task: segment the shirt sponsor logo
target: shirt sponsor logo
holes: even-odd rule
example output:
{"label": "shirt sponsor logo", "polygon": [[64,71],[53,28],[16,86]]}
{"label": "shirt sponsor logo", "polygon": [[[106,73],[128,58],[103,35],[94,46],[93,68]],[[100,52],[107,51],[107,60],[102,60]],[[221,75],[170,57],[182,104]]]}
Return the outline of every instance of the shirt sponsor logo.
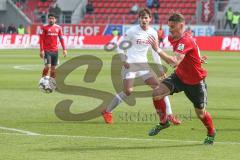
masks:
{"label": "shirt sponsor logo", "polygon": [[55,33],[48,33],[47,35],[53,36],[57,36],[59,34]]}
{"label": "shirt sponsor logo", "polygon": [[137,39],[136,42],[136,44],[143,45],[149,45],[149,41],[147,40]]}
{"label": "shirt sponsor logo", "polygon": [[186,45],[183,44],[179,44],[177,50],[183,51],[184,50],[184,46]]}

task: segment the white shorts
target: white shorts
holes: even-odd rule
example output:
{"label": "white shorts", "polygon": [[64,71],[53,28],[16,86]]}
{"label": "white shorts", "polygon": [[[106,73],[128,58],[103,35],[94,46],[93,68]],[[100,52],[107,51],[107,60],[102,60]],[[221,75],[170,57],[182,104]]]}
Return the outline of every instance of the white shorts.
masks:
{"label": "white shorts", "polygon": [[148,70],[132,71],[131,71],[128,69],[123,68],[122,73],[122,78],[125,79],[134,79],[140,77],[141,77],[143,81],[144,81],[152,77],[154,77],[150,71]]}

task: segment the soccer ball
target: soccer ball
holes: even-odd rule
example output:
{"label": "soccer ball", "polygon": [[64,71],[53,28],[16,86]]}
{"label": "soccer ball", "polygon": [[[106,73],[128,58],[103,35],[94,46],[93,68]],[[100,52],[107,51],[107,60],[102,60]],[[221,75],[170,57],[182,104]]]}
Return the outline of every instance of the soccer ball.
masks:
{"label": "soccer ball", "polygon": [[47,76],[43,77],[39,80],[39,88],[42,92],[46,93],[50,93],[54,91],[56,88],[56,82],[54,78]]}

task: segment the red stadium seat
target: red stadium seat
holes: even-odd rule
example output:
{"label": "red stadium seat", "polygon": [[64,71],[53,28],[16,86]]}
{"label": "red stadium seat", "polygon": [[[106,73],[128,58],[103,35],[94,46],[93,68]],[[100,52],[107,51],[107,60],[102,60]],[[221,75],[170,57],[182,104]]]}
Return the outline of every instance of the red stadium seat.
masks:
{"label": "red stadium seat", "polygon": [[177,5],[179,6],[177,7],[182,9],[186,7],[186,4],[184,3],[180,3]]}
{"label": "red stadium seat", "polygon": [[[94,10],[94,15],[98,15],[100,14],[103,16],[96,16],[98,20],[97,19],[96,23],[108,23],[109,19],[113,24],[121,23],[132,23],[136,21],[137,15],[129,15],[130,8],[136,3],[141,7],[145,7],[146,5],[146,0],[137,0],[139,1],[133,0],[93,0]],[[160,3],[160,9],[159,7],[158,12],[160,15],[160,19],[161,23],[165,23],[167,22],[167,18],[170,12],[175,11],[179,11],[184,14],[187,18],[186,17],[186,21],[189,21],[191,16],[195,15],[196,9],[196,0],[161,0]]]}

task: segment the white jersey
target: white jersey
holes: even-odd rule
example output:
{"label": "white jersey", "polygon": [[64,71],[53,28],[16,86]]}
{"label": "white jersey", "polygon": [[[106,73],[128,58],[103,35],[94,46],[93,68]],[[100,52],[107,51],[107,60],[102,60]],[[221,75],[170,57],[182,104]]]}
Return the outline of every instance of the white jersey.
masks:
{"label": "white jersey", "polygon": [[[127,51],[127,58],[126,62],[129,63],[145,63],[148,61],[147,57],[147,53],[150,47],[151,48],[152,48],[150,44],[148,42],[148,38],[149,36],[153,36],[156,39],[158,39],[158,36],[156,30],[149,26],[150,27],[146,30],[144,30],[139,26],[141,25],[136,25],[138,26],[134,26],[127,30],[127,31],[123,39],[124,40],[130,41],[132,44],[132,45]],[[154,60],[156,63],[160,63],[160,57],[157,55],[154,56]],[[118,50],[119,53],[124,53],[124,51],[122,50]],[[156,60],[159,62],[156,62],[155,57],[157,56],[159,60]],[[151,51],[154,52],[153,50]],[[156,53],[152,53],[154,54]]]}

